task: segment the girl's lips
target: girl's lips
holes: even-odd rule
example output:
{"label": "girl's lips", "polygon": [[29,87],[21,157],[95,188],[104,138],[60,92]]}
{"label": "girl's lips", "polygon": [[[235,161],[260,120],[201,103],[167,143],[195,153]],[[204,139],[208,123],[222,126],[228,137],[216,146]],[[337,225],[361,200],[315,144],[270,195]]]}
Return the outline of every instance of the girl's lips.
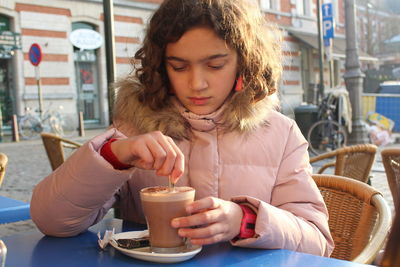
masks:
{"label": "girl's lips", "polygon": [[189,97],[189,99],[193,104],[198,105],[202,105],[206,104],[211,97]]}

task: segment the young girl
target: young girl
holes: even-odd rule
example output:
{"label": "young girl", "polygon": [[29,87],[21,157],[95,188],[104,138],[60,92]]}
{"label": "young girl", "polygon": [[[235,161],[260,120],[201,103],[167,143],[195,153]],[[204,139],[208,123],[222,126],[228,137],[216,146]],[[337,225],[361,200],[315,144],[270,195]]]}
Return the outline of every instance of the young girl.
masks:
{"label": "young girl", "polygon": [[278,113],[276,90],[280,72],[279,41],[272,28],[268,27],[254,1],[240,0],[166,0],[153,15],[142,47],[134,57],[142,62],[134,74],[119,83],[112,128],[81,147],[60,167],[36,186],[31,203],[32,219],[44,234],[56,236],[70,236],[78,234],[99,221],[113,205],[119,206],[123,219],[145,223],[140,203],[139,190],[145,187],[168,184],[168,177],[179,186],[187,185],[196,188],[196,201],[187,207],[188,216],[174,219],[171,223],[182,237],[190,238],[193,244],[203,245],[229,240],[233,245],[267,249],[281,248],[328,256],[334,248],[327,221],[327,211],[318,189],[312,179],[306,142],[294,121]]}

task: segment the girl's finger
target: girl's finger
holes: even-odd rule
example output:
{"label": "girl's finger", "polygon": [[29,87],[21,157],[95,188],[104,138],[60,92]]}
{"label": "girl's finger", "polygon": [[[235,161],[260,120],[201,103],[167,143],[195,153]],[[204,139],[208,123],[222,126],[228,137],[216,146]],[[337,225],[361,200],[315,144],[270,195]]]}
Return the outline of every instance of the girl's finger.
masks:
{"label": "girl's finger", "polygon": [[213,224],[208,224],[207,226],[196,228],[179,228],[178,232],[180,236],[189,238],[193,239],[194,238],[198,239],[209,238],[211,237],[225,232],[224,228],[221,223],[211,223]]}
{"label": "girl's finger", "polygon": [[220,210],[216,209],[212,209],[210,210],[209,210],[194,214],[189,216],[176,218],[172,220],[172,226],[178,228],[192,227],[196,226],[212,224],[218,222],[220,217]]}
{"label": "girl's finger", "polygon": [[157,140],[159,144],[163,149],[165,153],[165,154],[162,160],[162,164],[156,168],[157,172],[157,175],[163,176],[167,176],[170,175],[173,169],[177,155],[177,154],[174,148],[168,140],[170,138],[163,135],[157,138]]}
{"label": "girl's finger", "polygon": [[189,205],[187,206],[186,211],[189,213],[195,213],[210,209],[215,209],[219,207],[220,205],[220,200],[216,198],[212,197],[207,197],[193,202]]}

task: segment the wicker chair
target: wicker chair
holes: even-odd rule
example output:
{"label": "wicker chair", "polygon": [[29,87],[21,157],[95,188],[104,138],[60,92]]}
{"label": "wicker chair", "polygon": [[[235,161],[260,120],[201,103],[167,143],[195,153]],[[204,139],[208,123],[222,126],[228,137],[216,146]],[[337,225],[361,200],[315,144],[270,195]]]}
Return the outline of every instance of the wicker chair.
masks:
{"label": "wicker chair", "polygon": [[400,245],[399,247],[400,241],[400,206],[399,204],[396,208],[395,216],[392,227],[389,234],[385,249],[384,250],[383,256],[378,266],[385,267],[396,267],[400,266]]}
{"label": "wicker chair", "polygon": [[386,148],[381,151],[382,160],[385,170],[388,182],[391,192],[393,198],[394,206],[398,209],[400,205],[400,148],[399,147],[395,148]]}
{"label": "wicker chair", "polygon": [[8,162],[8,158],[6,154],[2,153],[0,153],[0,188],[3,181],[3,179],[5,175],[6,167]]}
{"label": "wicker chair", "polygon": [[334,167],[334,174],[347,177],[352,178],[365,183],[369,182],[369,177],[370,171],[374,162],[375,156],[377,149],[376,145],[370,144],[361,144],[359,145],[349,146],[345,147],[326,153],[320,155],[312,158],[310,158],[310,163],[313,164],[317,162],[333,158],[336,161],[326,163],[318,170],[318,174],[323,173],[326,169],[330,167]]}
{"label": "wicker chair", "polygon": [[78,143],[61,137],[50,133],[41,133],[41,137],[52,169],[53,170],[57,169],[65,160],[65,153],[64,148],[72,149],[73,150],[78,148],[82,145]]}
{"label": "wicker chair", "polygon": [[330,257],[361,263],[368,264],[372,262],[384,244],[387,235],[391,225],[391,213],[390,209],[380,193],[372,187],[367,184],[356,180],[341,176],[320,174],[314,174],[313,178],[319,188],[327,207],[329,214],[329,227],[335,243],[335,249]]}

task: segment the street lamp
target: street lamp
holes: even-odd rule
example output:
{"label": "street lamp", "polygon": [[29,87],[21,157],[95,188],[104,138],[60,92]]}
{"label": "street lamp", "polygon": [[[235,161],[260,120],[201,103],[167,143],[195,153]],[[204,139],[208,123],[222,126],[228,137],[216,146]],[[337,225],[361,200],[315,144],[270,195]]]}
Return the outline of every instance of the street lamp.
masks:
{"label": "street lamp", "polygon": [[352,105],[352,131],[350,135],[349,142],[351,144],[364,143],[368,143],[368,138],[366,128],[362,120],[361,99],[362,85],[364,74],[361,72],[359,59],[356,33],[355,12],[355,7],[354,0],[345,0],[345,17],[346,39],[346,51],[345,72],[344,76],[346,87],[349,93],[350,101]]}
{"label": "street lamp", "polygon": [[323,44],[322,23],[322,17],[321,0],[317,0],[317,9],[318,39],[319,60],[319,90],[317,96],[317,103],[320,104],[320,100],[324,97],[324,48]]}

